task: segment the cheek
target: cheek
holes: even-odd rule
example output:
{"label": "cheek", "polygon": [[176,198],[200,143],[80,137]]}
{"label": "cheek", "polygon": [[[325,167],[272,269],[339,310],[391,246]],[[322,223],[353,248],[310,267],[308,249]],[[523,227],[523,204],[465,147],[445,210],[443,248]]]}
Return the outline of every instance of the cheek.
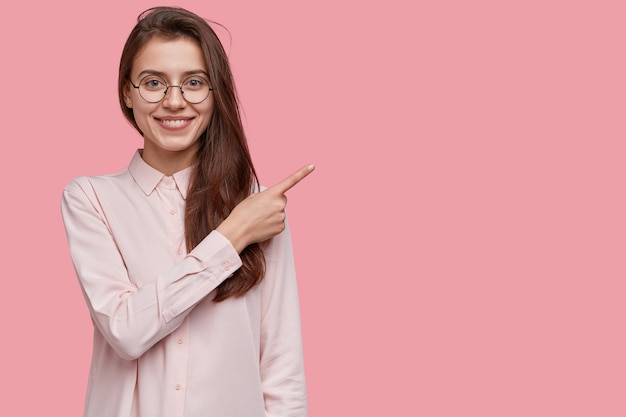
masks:
{"label": "cheek", "polygon": [[144,121],[151,117],[152,110],[141,103],[137,103],[137,101],[135,101],[131,104],[133,104],[132,110],[136,121],[139,123],[140,121]]}
{"label": "cheek", "polygon": [[151,117],[148,112],[144,111],[139,107],[132,108],[134,119],[142,135],[149,129],[149,125]]}
{"label": "cheek", "polygon": [[209,102],[206,108],[202,109],[202,113],[205,119],[206,119],[205,122],[207,126],[209,125],[211,120],[212,120],[214,111],[214,107],[213,102]]}

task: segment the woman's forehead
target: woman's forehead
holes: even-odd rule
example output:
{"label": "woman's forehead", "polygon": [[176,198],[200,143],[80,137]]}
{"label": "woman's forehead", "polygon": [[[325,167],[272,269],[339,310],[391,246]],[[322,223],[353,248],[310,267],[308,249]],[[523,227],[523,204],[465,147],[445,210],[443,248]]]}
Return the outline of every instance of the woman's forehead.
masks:
{"label": "woman's forehead", "polygon": [[181,37],[172,39],[156,36],[149,40],[137,54],[133,62],[133,72],[135,74],[146,71],[150,71],[164,75],[171,76],[182,76],[188,74],[200,72],[208,73],[203,52],[197,42],[187,37]]}

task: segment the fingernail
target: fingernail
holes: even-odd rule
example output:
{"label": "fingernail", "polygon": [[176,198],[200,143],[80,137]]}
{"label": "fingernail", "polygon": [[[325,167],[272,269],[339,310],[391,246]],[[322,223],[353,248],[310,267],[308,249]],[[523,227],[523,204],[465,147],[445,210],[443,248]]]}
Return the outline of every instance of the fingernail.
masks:
{"label": "fingernail", "polygon": [[313,171],[315,169],[315,165],[313,164],[309,164],[311,165],[308,165],[307,169],[310,171]]}

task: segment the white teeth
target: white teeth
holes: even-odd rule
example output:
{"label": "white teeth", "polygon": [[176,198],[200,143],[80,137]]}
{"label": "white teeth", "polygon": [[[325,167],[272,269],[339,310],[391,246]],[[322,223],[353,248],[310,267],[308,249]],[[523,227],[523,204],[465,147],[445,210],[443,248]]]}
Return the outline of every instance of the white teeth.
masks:
{"label": "white teeth", "polygon": [[170,127],[180,127],[188,122],[186,121],[188,120],[161,120],[162,123]]}

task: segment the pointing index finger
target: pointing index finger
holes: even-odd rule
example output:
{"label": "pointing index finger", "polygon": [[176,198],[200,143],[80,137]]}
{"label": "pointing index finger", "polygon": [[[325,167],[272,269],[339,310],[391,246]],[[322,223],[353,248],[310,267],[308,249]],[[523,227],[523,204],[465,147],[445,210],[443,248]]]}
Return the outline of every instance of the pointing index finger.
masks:
{"label": "pointing index finger", "polygon": [[283,180],[270,188],[282,194],[283,194],[293,187],[312,172],[316,167],[312,164],[307,164],[290,175]]}

